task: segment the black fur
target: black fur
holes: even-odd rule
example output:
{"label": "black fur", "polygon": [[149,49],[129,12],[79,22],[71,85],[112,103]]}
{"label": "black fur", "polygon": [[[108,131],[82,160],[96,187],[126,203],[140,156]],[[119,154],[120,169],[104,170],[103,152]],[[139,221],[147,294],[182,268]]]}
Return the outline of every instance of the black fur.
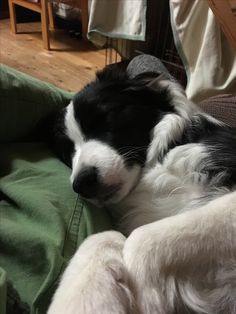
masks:
{"label": "black fur", "polygon": [[[153,89],[149,83],[156,75],[148,73],[132,79],[128,78],[123,68],[121,71],[115,66],[106,68],[101,72],[97,73],[97,77],[95,81],[89,84],[77,94],[73,98],[75,118],[79,125],[86,140],[90,139],[94,139],[102,141],[115,148],[119,153],[123,155],[128,165],[132,165],[137,163],[143,166],[146,159],[147,148],[151,141],[153,128],[162,118],[167,113],[175,112],[168,90],[163,90]],[[226,186],[231,186],[236,184],[236,131],[228,126],[215,124],[202,114],[196,114],[188,124],[180,141],[171,144],[165,153],[176,146],[191,143],[202,143],[208,152],[209,156],[203,171],[209,175],[209,179],[219,173],[224,173],[220,184]],[[63,111],[54,126],[54,145],[56,152],[60,152],[61,158],[69,165],[71,162],[71,157],[73,153],[73,144],[65,135],[63,122]]]}
{"label": "black fur", "polygon": [[201,143],[205,146],[209,156],[206,162],[206,166],[202,169],[209,175],[209,179],[216,175],[220,173],[224,174],[221,179],[219,183],[220,185],[229,187],[236,184],[236,129],[225,125],[216,124],[208,120],[203,114],[199,114],[195,116],[194,115],[190,123],[186,128],[182,139],[178,145],[181,145],[189,143]]}
{"label": "black fur", "polygon": [[64,163],[65,162],[67,166],[72,167],[72,161],[74,150],[75,152],[74,144],[68,137],[66,134],[65,129],[64,121],[65,113],[66,109],[65,108],[58,112],[54,119],[53,127],[52,131],[53,135],[53,139],[51,139],[51,144],[55,153],[60,156]]}
{"label": "black fur", "polygon": [[58,156],[68,167],[72,167],[72,159],[74,151],[74,143],[70,140],[66,134],[65,129],[64,117],[65,117],[66,108],[64,108],[59,111],[51,114],[47,117],[40,121],[33,132],[33,138],[38,141],[42,141],[47,143],[50,148],[52,149],[56,156]]}
{"label": "black fur", "polygon": [[86,87],[73,98],[75,117],[86,139],[95,139],[105,142],[116,149],[119,153],[123,155],[128,165],[129,164],[137,163],[143,165],[145,161],[147,149],[151,139],[151,131],[156,124],[160,121],[164,114],[175,111],[170,102],[168,90],[157,92],[147,86],[145,81],[142,76],[132,80],[130,80],[124,72],[116,73],[106,70],[97,74],[97,79]]}

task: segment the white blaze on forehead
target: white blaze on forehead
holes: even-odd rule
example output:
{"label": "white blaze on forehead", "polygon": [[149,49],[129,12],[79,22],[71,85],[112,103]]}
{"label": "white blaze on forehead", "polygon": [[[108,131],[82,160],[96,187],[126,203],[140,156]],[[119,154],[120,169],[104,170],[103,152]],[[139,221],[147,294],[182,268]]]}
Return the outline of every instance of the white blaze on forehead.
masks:
{"label": "white blaze on forehead", "polygon": [[82,133],[80,129],[79,124],[75,119],[74,112],[73,101],[71,101],[66,110],[65,121],[66,133],[67,135],[75,144],[80,145],[83,143],[83,138]]}

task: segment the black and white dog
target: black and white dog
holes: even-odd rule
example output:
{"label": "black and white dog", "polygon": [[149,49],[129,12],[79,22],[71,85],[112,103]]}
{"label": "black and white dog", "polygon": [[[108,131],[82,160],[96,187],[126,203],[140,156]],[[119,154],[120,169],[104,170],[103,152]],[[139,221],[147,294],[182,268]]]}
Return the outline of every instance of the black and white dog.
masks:
{"label": "black and white dog", "polygon": [[110,231],[91,236],[83,243],[74,256],[64,274],[47,314],[110,314],[139,313],[145,314],[198,313],[217,314],[236,313],[236,191],[236,134],[234,130],[201,111],[197,106],[187,99],[183,90],[177,83],[148,73],[130,79],[125,72],[108,68],[98,74],[96,79],[76,95],[65,111],[63,140],[65,144],[64,158],[69,153],[72,161],[72,171],[71,180],[74,190],[87,200],[99,206],[107,206],[111,211],[120,231]]}

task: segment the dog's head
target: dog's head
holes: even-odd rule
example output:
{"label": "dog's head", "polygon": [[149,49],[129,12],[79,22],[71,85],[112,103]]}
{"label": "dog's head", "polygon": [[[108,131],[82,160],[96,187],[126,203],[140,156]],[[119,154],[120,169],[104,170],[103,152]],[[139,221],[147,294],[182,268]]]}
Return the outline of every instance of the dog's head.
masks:
{"label": "dog's head", "polygon": [[67,108],[65,120],[66,133],[73,142],[75,150],[73,155],[71,180],[74,190],[83,197],[99,205],[119,202],[132,190],[139,180],[142,170],[145,164],[149,145],[152,139],[154,126],[168,113],[175,111],[170,100],[170,95],[167,88],[153,89],[150,83],[153,79],[153,74],[138,77],[134,79],[129,79],[125,72],[121,72],[108,68],[97,74],[96,80],[88,85],[76,95]]}

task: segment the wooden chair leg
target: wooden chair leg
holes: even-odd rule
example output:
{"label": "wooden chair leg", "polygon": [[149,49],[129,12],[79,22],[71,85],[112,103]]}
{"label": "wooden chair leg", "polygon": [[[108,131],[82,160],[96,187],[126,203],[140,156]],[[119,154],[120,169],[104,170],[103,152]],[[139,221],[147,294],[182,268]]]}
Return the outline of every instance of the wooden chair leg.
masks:
{"label": "wooden chair leg", "polygon": [[49,25],[48,8],[48,1],[46,0],[41,0],[41,17],[42,33],[44,48],[48,50],[50,50],[50,46],[49,31]]}
{"label": "wooden chair leg", "polygon": [[82,36],[84,40],[87,40],[88,23],[88,0],[82,0],[80,1],[81,9],[81,14],[82,30]]}
{"label": "wooden chair leg", "polygon": [[15,4],[11,1],[13,0],[8,0],[9,8],[10,20],[11,28],[12,32],[16,34],[17,32],[17,26],[16,17]]}
{"label": "wooden chair leg", "polygon": [[48,5],[48,9],[49,23],[50,29],[54,30],[55,28],[55,24],[53,10],[53,5],[51,1],[49,0]]}

